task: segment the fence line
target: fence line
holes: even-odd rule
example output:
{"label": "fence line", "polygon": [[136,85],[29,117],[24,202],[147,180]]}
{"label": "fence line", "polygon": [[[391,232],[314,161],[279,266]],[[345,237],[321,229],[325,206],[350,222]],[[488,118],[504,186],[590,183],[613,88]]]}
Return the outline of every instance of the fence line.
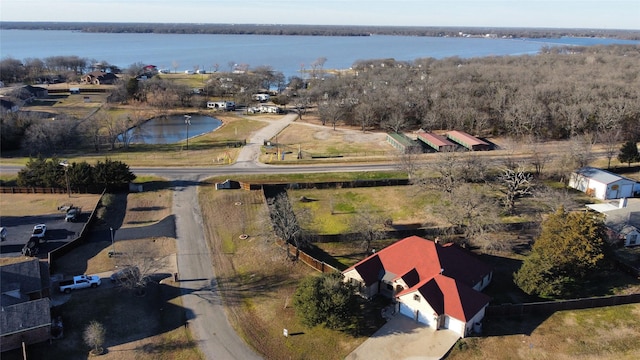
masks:
{"label": "fence line", "polygon": [[61,188],[47,187],[48,188],[42,187],[0,187],[0,193],[11,194],[64,194],[67,192],[66,189]]}
{"label": "fence line", "polygon": [[52,275],[55,272],[56,262],[59,258],[73,250],[86,242],[89,232],[91,228],[95,222],[97,218],[97,211],[107,190],[104,189],[94,208],[89,217],[89,218],[83,227],[78,237],[55,249],[48,253],[49,270]]}
{"label": "fence line", "polygon": [[600,297],[573,299],[560,301],[553,301],[532,303],[510,304],[495,305],[486,307],[486,316],[503,317],[515,317],[532,314],[549,314],[557,311],[593,308],[627,304],[636,303],[640,303],[640,293],[626,295],[617,295]]}
{"label": "fence line", "polygon": [[[338,269],[322,261],[316,259],[302,250],[299,250],[297,256],[298,259],[307,265],[319,272],[324,273],[328,273],[341,272]],[[285,248],[287,252],[287,257],[291,258],[296,257],[296,252],[297,248],[295,245],[288,243],[281,239],[277,239],[276,244],[282,248]]]}

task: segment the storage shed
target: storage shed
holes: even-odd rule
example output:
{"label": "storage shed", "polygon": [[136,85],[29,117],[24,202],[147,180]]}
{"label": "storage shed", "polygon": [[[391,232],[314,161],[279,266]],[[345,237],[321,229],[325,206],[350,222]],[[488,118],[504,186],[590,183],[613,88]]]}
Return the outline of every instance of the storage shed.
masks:
{"label": "storage shed", "polygon": [[417,132],[417,139],[432,148],[440,152],[454,151],[457,145],[448,140],[443,136],[433,133],[428,133],[423,131]]}
{"label": "storage shed", "polygon": [[584,167],[571,174],[569,182],[569,187],[576,189],[596,198],[603,200],[633,197],[640,192],[640,184],[635,181],[613,173],[604,170],[591,167]]}
{"label": "storage shed", "polygon": [[454,130],[446,133],[447,138],[452,141],[472,151],[485,151],[490,150],[490,144],[482,140],[467,133],[462,131],[458,131]]}
{"label": "storage shed", "polygon": [[405,135],[400,133],[387,133],[387,140],[393,147],[397,149],[403,153],[418,152],[422,152],[419,144],[415,141],[409,138]]}

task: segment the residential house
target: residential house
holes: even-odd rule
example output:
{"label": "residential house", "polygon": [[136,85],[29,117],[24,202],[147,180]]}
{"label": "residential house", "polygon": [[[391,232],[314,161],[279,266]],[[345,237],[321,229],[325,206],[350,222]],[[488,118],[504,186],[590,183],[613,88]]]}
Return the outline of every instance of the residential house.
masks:
{"label": "residential house", "polygon": [[0,266],[1,285],[0,309],[0,348],[2,352],[22,347],[23,341],[26,345],[50,340],[51,336],[51,322],[49,294],[50,289],[49,282],[49,273],[46,265],[36,258]]}
{"label": "residential house", "polygon": [[458,131],[454,130],[446,133],[446,137],[450,140],[472,151],[486,151],[491,149],[491,145],[488,143],[463,131]]}
{"label": "residential house", "polygon": [[595,211],[602,213],[605,217],[605,224],[609,231],[609,237],[615,242],[619,242],[625,246],[636,246],[640,245],[640,199],[630,199],[624,198],[614,202],[595,204],[589,204],[586,206]]}
{"label": "residential house", "polygon": [[481,323],[490,300],[488,296],[480,292],[489,284],[492,278],[492,270],[469,252],[452,243],[443,245],[417,236],[411,236],[397,242],[359,262],[343,272],[344,279],[357,286],[361,295],[368,298],[380,295],[391,298],[395,303],[395,310],[401,314],[435,329],[449,329],[464,337],[470,334],[476,325]]}
{"label": "residential house", "polygon": [[99,71],[94,71],[89,73],[82,76],[81,79],[83,83],[88,84],[101,85],[110,84],[114,84],[119,78],[114,74],[109,72]]}
{"label": "residential house", "polygon": [[640,193],[640,184],[633,180],[601,169],[590,167],[584,167],[571,174],[569,181],[569,187],[574,188],[598,199],[604,200],[624,198],[632,197]]}
{"label": "residential house", "polygon": [[10,112],[16,112],[19,110],[19,106],[13,102],[9,100],[4,99],[0,99],[0,109],[1,111]]}

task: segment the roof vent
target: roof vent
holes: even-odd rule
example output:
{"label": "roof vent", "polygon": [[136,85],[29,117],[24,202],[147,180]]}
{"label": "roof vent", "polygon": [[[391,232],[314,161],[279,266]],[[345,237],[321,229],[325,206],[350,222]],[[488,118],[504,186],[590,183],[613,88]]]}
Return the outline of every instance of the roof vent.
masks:
{"label": "roof vent", "polygon": [[440,274],[443,274],[444,270],[444,268],[441,268]]}

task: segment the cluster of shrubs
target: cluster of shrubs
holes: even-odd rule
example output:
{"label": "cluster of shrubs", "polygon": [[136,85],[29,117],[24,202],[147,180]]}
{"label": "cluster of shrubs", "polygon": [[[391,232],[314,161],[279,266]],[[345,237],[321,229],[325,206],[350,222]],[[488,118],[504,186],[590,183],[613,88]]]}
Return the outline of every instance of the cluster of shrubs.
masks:
{"label": "cluster of shrubs", "polygon": [[47,159],[39,157],[30,159],[24,168],[18,173],[17,186],[28,187],[67,188],[73,191],[92,192],[102,192],[105,188],[111,191],[115,190],[126,189],[129,183],[137,177],[130,170],[128,165],[120,161],[114,161],[108,158],[103,161],[99,161],[93,166],[85,161],[68,163],[55,158]]}

